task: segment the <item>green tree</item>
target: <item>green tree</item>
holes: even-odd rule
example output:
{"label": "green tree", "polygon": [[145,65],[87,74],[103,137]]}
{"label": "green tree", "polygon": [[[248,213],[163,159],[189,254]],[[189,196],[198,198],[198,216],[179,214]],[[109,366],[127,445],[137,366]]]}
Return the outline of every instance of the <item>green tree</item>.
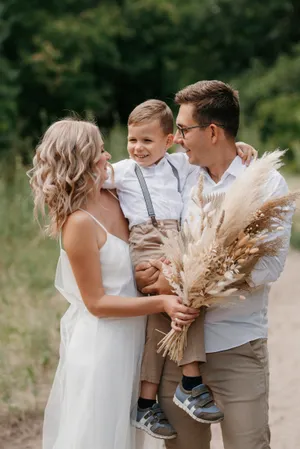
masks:
{"label": "green tree", "polygon": [[5,20],[5,7],[2,3],[0,6],[0,81],[1,79],[0,88],[0,156],[7,153],[7,151],[11,148],[13,140],[17,117],[17,98],[19,91],[18,78],[18,74],[17,70],[13,69],[8,59],[3,56],[3,44],[10,32],[11,22]]}
{"label": "green tree", "polygon": [[296,45],[290,54],[281,54],[270,69],[262,64],[256,64],[239,79],[234,82],[240,89],[242,107],[245,120],[245,126],[256,127],[261,141],[265,149],[274,149],[275,147],[288,148],[289,150],[286,155],[286,160],[290,163],[290,167],[300,172],[300,146],[299,142],[300,128],[300,45]]}
{"label": "green tree", "polygon": [[[0,128],[5,142],[9,141],[7,136],[20,135],[19,147],[25,155],[25,147],[32,146],[49,123],[73,110],[80,114],[95,117],[102,128],[109,128],[116,123],[124,124],[131,109],[138,103],[148,98],[161,98],[172,104],[174,93],[185,85],[201,79],[213,79],[234,80],[239,87],[248,123],[257,128],[260,138],[267,141],[279,139],[276,133],[280,117],[270,119],[272,109],[271,102],[277,97],[281,108],[292,102],[289,110],[297,111],[297,101],[292,93],[281,89],[279,84],[275,90],[268,87],[275,83],[283,68],[285,62],[279,63],[281,54],[291,67],[290,73],[297,75],[297,68],[293,66],[298,57],[296,44],[300,41],[300,30],[299,26],[300,4],[294,0],[274,0],[264,3],[259,0],[188,0],[70,0],[63,1],[51,0],[43,4],[36,0],[6,0],[5,6],[0,9],[0,33],[2,93]],[[299,85],[290,83],[296,90]]]}

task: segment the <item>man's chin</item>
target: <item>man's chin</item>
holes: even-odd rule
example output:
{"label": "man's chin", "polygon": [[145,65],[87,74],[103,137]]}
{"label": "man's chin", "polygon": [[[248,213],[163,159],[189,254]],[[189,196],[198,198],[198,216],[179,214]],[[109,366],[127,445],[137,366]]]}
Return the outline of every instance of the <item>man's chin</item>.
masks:
{"label": "man's chin", "polygon": [[190,151],[186,151],[186,154],[188,158],[190,163],[192,164],[193,162],[193,156],[191,152]]}

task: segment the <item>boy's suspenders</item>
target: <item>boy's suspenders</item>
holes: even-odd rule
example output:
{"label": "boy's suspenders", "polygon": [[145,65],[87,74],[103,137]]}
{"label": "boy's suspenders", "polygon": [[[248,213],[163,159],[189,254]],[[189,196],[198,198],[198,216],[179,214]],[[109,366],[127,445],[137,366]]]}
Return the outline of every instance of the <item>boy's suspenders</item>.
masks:
{"label": "boy's suspenders", "polygon": [[[154,209],[150,194],[144,177],[141,169],[138,164],[135,164],[135,173],[138,179],[142,192],[145,202],[148,214],[152,222],[153,226],[157,227],[158,225],[156,218]],[[177,180],[177,187],[179,194],[180,192],[180,180],[178,171],[176,167],[167,159],[167,161],[170,165],[172,169],[173,173]]]}
{"label": "boy's suspenders", "polygon": [[179,193],[181,192],[180,179],[178,171],[176,167],[167,159],[167,161],[171,167],[174,175],[176,177],[177,181],[177,189]]}

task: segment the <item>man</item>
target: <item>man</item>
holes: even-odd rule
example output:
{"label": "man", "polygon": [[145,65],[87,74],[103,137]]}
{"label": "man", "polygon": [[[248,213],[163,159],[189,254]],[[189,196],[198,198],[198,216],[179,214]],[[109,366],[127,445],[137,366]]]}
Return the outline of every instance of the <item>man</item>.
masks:
{"label": "man", "polygon": [[[283,269],[287,253],[291,227],[291,214],[282,231],[278,231],[287,237],[285,246],[278,257],[265,257],[255,267],[251,276],[251,285],[258,288],[243,301],[227,308],[213,307],[206,312],[205,321],[205,345],[208,361],[201,366],[203,382],[209,386],[217,403],[224,412],[225,418],[221,425],[224,445],[225,449],[270,449],[270,436],[268,420],[269,375],[267,343],[267,311],[269,283],[277,280]],[[204,190],[205,194],[226,191],[237,177],[241,176],[246,168],[236,156],[235,140],[239,125],[239,104],[238,93],[229,86],[219,81],[201,81],[185,88],[176,94],[175,101],[180,107],[176,122],[177,128],[175,143],[179,144],[185,149],[191,163],[200,166],[188,178],[183,190],[184,205],[183,220],[188,219],[189,197],[192,187],[197,184],[200,173],[204,173]],[[178,433],[178,438],[166,442],[167,449],[209,449],[211,434],[209,425],[198,423],[173,404],[172,400],[181,375],[179,368],[167,358],[160,390],[160,403],[170,422]],[[278,172],[274,170],[266,185],[266,198],[283,195],[288,191],[286,183]],[[142,288],[145,279],[151,277],[155,279],[154,269],[143,264],[136,273],[138,285]],[[166,292],[166,286],[162,276],[150,288],[144,289],[143,293]],[[191,380],[194,374],[190,372]]]}

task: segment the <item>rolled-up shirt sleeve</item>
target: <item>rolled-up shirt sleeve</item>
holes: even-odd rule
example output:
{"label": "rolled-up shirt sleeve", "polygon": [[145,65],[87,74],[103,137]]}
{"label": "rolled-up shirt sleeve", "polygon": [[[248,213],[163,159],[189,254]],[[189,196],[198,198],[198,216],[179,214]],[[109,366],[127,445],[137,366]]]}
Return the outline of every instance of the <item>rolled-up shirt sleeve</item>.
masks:
{"label": "rolled-up shirt sleeve", "polygon": [[[292,223],[292,219],[295,209],[295,205],[291,205],[286,213],[284,221],[277,225],[282,229],[274,231],[268,236],[267,241],[272,241],[279,237],[283,239],[284,242],[282,247],[276,256],[266,256],[261,258],[254,268],[251,274],[248,282],[251,287],[258,287],[264,284],[275,282],[282,273],[288,252],[290,240]],[[266,186],[266,200],[277,197],[282,196],[287,194],[289,190],[286,182],[282,176],[278,172],[274,171],[273,175],[268,182]]]}
{"label": "rolled-up shirt sleeve", "polygon": [[104,183],[102,187],[102,188],[107,189],[118,189],[122,183],[124,179],[125,173],[125,171],[128,165],[128,160],[122,160],[120,161],[112,164],[112,168],[109,167],[108,170],[109,177],[108,178]]}

